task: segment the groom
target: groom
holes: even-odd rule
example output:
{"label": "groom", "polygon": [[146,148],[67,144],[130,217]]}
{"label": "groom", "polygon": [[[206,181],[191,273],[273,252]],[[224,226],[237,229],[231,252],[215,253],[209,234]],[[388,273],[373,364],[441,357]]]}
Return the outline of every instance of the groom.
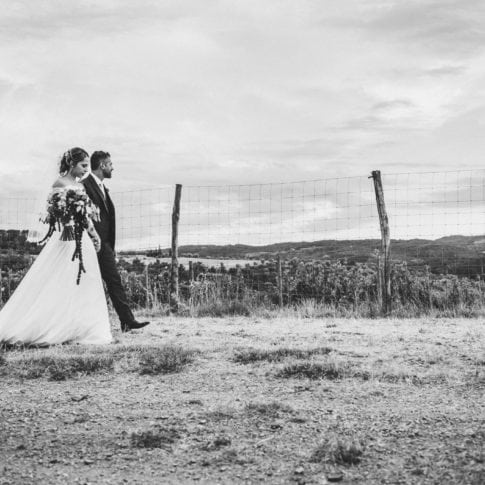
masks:
{"label": "groom", "polygon": [[120,320],[122,333],[147,326],[150,322],[137,322],[128,304],[128,300],[116,265],[114,247],[115,249],[115,209],[108,190],[103,183],[103,179],[112,177],[113,167],[109,152],[95,151],[91,156],[90,162],[91,166],[91,173],[82,182],[90,199],[100,210],[99,221],[94,221],[94,226],[101,239],[101,249],[98,253],[98,259],[102,277],[106,284],[109,295]]}

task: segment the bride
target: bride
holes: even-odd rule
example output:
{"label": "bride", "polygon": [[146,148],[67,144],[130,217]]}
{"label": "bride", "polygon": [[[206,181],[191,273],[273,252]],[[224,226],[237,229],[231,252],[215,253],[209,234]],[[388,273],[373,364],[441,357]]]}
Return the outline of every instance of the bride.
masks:
{"label": "bride", "polygon": [[[28,271],[15,291],[0,312],[0,344],[17,345],[37,345],[41,346],[65,343],[96,344],[105,344],[112,341],[107,305],[96,253],[100,248],[100,240],[91,221],[88,217],[88,228],[79,235],[80,243],[77,247],[75,240],[67,240],[58,232],[54,232]],[[84,192],[84,186],[77,181],[89,171],[89,155],[84,149],[75,147],[63,154],[60,166],[60,175],[53,185],[53,192],[61,193],[70,189]],[[72,255],[79,249],[81,251],[79,263]],[[81,263],[85,272],[81,273]]]}

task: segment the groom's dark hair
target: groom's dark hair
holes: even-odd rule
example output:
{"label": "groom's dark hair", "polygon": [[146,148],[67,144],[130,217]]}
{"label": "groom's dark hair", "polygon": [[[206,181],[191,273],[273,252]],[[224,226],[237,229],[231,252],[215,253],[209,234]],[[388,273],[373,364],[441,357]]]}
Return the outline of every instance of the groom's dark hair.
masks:
{"label": "groom's dark hair", "polygon": [[100,166],[101,162],[105,160],[110,157],[110,153],[108,152],[100,151],[96,151],[92,153],[90,160],[91,170],[97,170]]}

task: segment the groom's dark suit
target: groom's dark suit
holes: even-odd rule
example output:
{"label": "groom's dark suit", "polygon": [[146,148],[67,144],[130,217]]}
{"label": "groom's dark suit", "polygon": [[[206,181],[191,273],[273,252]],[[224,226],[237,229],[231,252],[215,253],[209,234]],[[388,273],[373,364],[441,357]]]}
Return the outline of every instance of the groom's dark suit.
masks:
{"label": "groom's dark suit", "polygon": [[129,307],[127,297],[124,289],[122,285],[121,278],[116,265],[115,256],[115,209],[107,188],[105,187],[105,197],[94,178],[91,174],[82,181],[88,196],[92,201],[100,210],[100,221],[94,221],[94,226],[101,239],[101,249],[98,253],[98,259],[102,278],[106,284],[108,292],[114,307],[120,319],[121,324],[129,326],[135,322],[133,314]]}

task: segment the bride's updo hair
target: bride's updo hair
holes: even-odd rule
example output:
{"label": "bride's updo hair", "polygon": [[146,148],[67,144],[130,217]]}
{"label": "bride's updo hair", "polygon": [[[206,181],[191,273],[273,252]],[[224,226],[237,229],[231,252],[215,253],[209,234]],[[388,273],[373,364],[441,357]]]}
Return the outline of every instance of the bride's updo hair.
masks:
{"label": "bride's updo hair", "polygon": [[88,153],[83,149],[78,147],[74,147],[64,153],[61,159],[59,169],[59,174],[64,174],[68,172],[71,166],[83,161],[87,157],[89,157]]}

